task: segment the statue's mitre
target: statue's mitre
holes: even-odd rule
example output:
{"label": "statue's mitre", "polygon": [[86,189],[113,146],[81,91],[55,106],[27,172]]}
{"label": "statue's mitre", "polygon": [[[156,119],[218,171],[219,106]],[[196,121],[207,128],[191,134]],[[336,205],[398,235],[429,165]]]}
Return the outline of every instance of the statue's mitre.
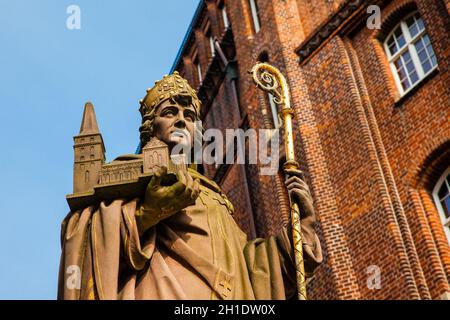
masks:
{"label": "statue's mitre", "polygon": [[178,96],[182,96],[188,98],[195,109],[198,115],[200,114],[201,102],[198,98],[196,92],[189,84],[187,80],[180,76],[176,70],[173,74],[164,76],[162,80],[156,81],[154,87],[147,89],[147,93],[144,99],[140,100],[140,113],[143,118],[147,115],[165,100]]}

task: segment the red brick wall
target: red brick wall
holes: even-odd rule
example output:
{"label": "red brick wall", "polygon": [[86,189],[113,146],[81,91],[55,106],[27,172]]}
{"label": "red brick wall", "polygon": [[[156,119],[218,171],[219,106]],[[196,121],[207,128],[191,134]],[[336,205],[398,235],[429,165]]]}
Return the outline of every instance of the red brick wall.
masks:
{"label": "red brick wall", "polygon": [[[234,102],[229,80],[225,78],[204,121],[205,128],[229,128],[248,127],[257,129],[270,127],[270,109],[265,95],[255,87],[247,73],[264,51],[269,61],[284,73],[291,87],[292,103],[295,110],[296,155],[312,191],[319,225],[317,230],[324,250],[325,261],[318,269],[308,288],[310,299],[437,299],[450,290],[450,250],[431,193],[438,178],[450,164],[450,144],[449,33],[449,8],[442,0],[392,1],[373,1],[381,6],[383,30],[371,30],[365,27],[365,1],[348,14],[348,1],[296,1],[266,0],[258,2],[262,29],[254,35],[248,0],[227,0],[226,6],[233,33],[233,44],[239,73],[238,82],[239,107]],[[287,200],[282,174],[271,177],[260,176],[258,166],[234,165],[226,168],[219,182],[236,208],[235,219],[250,237],[275,234],[288,219]],[[400,99],[381,43],[384,33],[394,26],[403,15],[415,9],[422,15],[438,61],[438,68],[408,95]],[[223,33],[221,16],[217,8],[219,1],[208,0],[195,26],[178,68],[191,81],[195,81],[191,63],[192,53],[197,50],[205,74],[211,61],[206,49],[208,44],[202,33],[208,24],[219,39]],[[375,291],[367,287],[367,267],[377,265],[381,271],[381,288]],[[311,49],[301,64],[297,52],[298,47]],[[327,29],[338,11],[341,19],[336,30]],[[212,178],[217,174],[214,166],[205,166],[205,174]],[[318,30],[323,34],[317,46],[313,43]]]}

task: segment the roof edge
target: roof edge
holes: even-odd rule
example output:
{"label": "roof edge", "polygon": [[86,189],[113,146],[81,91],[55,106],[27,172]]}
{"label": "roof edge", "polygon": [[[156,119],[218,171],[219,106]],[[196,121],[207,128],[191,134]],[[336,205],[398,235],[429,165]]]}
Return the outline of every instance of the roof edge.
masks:
{"label": "roof edge", "polygon": [[179,49],[174,62],[170,70],[170,74],[172,74],[175,70],[179,63],[181,57],[186,45],[187,41],[189,37],[192,32],[193,28],[196,23],[201,12],[205,4],[205,0],[200,0],[197,7],[193,17],[191,21],[187,31],[184,37],[181,45]]}

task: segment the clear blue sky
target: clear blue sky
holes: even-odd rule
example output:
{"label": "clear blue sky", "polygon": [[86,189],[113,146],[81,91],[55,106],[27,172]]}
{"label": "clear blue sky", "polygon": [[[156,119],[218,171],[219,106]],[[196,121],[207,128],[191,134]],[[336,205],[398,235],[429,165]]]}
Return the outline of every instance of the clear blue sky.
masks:
{"label": "clear blue sky", "polygon": [[[60,223],[69,210],[64,196],[72,191],[73,135],[78,133],[85,101],[93,101],[100,129],[106,145],[108,162],[120,154],[134,153],[138,142],[138,129],[140,121],[138,100],[145,95],[145,89],[170,70],[199,0],[117,0],[113,1],[89,0],[0,0],[0,146],[1,150],[0,165],[0,220],[0,299],[54,299],[56,294],[60,249]],[[66,29],[67,8],[72,3],[81,8],[81,30]]]}

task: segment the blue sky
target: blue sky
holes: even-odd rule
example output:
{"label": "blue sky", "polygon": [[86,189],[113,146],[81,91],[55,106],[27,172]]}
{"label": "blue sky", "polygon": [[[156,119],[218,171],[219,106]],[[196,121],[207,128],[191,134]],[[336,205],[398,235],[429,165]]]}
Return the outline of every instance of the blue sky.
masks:
{"label": "blue sky", "polygon": [[[113,1],[89,0],[27,0],[0,0],[0,149],[2,153],[0,159],[0,193],[2,197],[0,204],[0,299],[54,299],[56,294],[60,248],[59,234],[61,221],[69,210],[64,196],[72,191],[73,136],[78,133],[85,101],[92,101],[107,151],[107,162],[121,154],[134,152],[138,142],[138,129],[140,121],[138,100],[145,95],[145,89],[169,72],[199,0],[117,0]],[[81,30],[70,30],[66,28],[67,8],[72,3],[81,8]]]}

